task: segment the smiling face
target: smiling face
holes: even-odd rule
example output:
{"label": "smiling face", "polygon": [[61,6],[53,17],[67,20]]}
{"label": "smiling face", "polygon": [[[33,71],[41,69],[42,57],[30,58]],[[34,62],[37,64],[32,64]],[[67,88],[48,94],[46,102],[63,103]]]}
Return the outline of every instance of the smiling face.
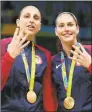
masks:
{"label": "smiling face", "polygon": [[40,30],[41,24],[41,15],[39,11],[36,7],[32,6],[27,6],[23,8],[20,14],[19,20],[18,18],[16,22],[18,27],[20,27],[20,30],[24,29],[24,33],[27,34],[28,33],[32,36],[34,37],[36,33]]}
{"label": "smiling face", "polygon": [[73,18],[75,17],[71,17],[73,16],[67,13],[64,13],[62,14],[61,15],[57,17],[56,21],[56,25],[55,32],[57,37],[58,35],[58,37],[61,41],[62,42],[66,43],[67,42],[76,42],[77,40],[77,35],[79,32],[79,26],[77,24],[75,19]]}

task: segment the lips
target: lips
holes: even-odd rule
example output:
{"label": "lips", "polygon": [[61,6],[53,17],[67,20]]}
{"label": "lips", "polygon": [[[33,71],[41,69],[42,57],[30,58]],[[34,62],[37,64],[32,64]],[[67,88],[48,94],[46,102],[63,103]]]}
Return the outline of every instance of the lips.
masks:
{"label": "lips", "polygon": [[67,34],[64,34],[62,35],[67,37],[72,35],[72,33],[65,33]]}
{"label": "lips", "polygon": [[35,28],[35,26],[33,25],[29,25],[27,26],[29,30],[34,30]]}
{"label": "lips", "polygon": [[67,37],[72,35],[68,34],[65,34],[66,35],[63,35]]}

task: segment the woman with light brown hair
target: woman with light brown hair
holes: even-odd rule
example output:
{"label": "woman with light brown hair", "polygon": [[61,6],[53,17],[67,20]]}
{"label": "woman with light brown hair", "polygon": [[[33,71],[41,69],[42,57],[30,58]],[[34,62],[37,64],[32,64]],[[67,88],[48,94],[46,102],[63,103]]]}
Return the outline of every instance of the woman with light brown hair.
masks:
{"label": "woman with light brown hair", "polygon": [[[62,12],[61,15],[60,13],[56,19],[56,22],[55,33],[58,38],[60,43],[61,49],[54,57],[52,62],[53,70],[53,81],[56,87],[58,103],[58,112],[77,112],[88,111],[90,112],[92,109],[92,76],[89,72],[87,68],[91,63],[91,59],[90,55],[88,55],[89,59],[86,61],[89,61],[86,68],[86,64],[81,61],[82,60],[81,55],[83,56],[83,55],[86,51],[86,49],[84,50],[81,45],[78,41],[79,27],[78,22],[76,18],[73,13],[67,12]],[[71,57],[71,53],[73,54]],[[88,50],[87,51],[88,53]]]}

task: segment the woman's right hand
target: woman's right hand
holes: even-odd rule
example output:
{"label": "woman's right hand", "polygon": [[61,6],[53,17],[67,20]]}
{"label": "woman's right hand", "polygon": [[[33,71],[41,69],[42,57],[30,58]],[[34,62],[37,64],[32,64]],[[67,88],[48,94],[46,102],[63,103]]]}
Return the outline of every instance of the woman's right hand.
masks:
{"label": "woman's right hand", "polygon": [[[12,58],[14,58],[20,54],[24,47],[26,47],[30,43],[30,41],[27,41],[27,37],[29,36],[29,34],[26,34],[25,36],[23,36],[23,32],[24,30],[19,31],[19,28],[16,28],[15,32],[12,40],[11,43],[8,45],[8,49],[7,50]],[[20,32],[18,33],[18,32]],[[27,42],[26,41],[27,41]]]}

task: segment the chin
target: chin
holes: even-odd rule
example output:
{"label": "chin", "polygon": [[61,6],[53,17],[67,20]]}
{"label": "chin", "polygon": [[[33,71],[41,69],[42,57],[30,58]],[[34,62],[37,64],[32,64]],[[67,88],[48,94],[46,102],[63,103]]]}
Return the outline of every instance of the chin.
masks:
{"label": "chin", "polygon": [[63,40],[63,42],[67,42],[66,43],[74,41],[74,39],[65,39],[67,40]]}
{"label": "chin", "polygon": [[75,39],[72,35],[71,37],[64,37],[63,41],[64,39],[64,42],[71,42],[75,41]]}
{"label": "chin", "polygon": [[30,35],[34,35],[34,32],[30,31],[25,32]]}
{"label": "chin", "polygon": [[26,34],[33,35],[35,32],[31,30],[26,29],[25,32]]}

